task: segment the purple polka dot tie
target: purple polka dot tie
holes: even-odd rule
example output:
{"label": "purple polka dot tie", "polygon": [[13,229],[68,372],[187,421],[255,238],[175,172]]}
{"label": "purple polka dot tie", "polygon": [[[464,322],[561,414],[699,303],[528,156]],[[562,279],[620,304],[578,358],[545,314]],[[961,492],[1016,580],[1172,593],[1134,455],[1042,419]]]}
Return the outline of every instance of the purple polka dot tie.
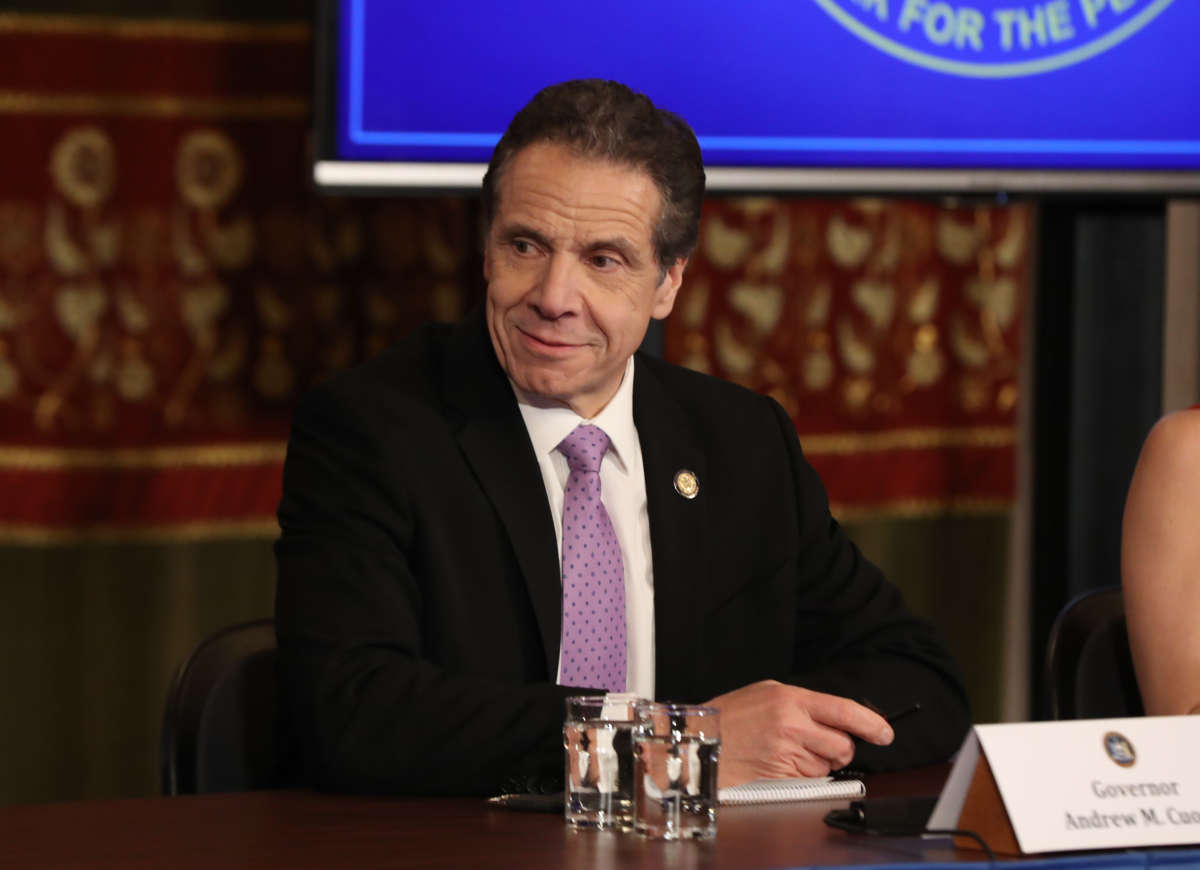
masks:
{"label": "purple polka dot tie", "polygon": [[571,471],[565,487],[562,523],[562,607],[561,684],[623,692],[626,686],[626,637],[623,565],[619,545],[607,510],[601,500],[600,463],[611,442],[603,430],[593,425],[579,425],[557,447],[566,458]]}

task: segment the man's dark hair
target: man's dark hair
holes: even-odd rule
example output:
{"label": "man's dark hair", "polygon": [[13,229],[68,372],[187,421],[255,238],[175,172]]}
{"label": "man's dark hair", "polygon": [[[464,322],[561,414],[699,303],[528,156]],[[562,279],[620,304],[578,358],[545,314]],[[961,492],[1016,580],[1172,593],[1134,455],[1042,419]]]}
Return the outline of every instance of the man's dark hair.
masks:
{"label": "man's dark hair", "polygon": [[705,179],[700,148],[694,133],[683,119],[673,113],[655,106],[649,98],[617,82],[586,78],[553,85],[541,90],[513,119],[493,152],[481,189],[485,232],[496,214],[499,183],[505,169],[519,151],[536,143],[564,144],[583,157],[600,159],[642,170],[652,178],[662,199],[662,210],[653,233],[655,254],[663,274],[677,259],[689,256],[697,244]]}

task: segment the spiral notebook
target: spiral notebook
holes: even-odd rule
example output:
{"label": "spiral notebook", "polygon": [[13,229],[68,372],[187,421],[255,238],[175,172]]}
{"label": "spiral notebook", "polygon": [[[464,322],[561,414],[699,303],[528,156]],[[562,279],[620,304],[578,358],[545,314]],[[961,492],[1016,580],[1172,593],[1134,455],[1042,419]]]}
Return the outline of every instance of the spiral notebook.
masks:
{"label": "spiral notebook", "polygon": [[732,787],[719,789],[718,796],[721,805],[733,805],[814,800],[833,800],[861,798],[865,795],[865,783],[856,779],[835,779],[831,777],[759,780]]}

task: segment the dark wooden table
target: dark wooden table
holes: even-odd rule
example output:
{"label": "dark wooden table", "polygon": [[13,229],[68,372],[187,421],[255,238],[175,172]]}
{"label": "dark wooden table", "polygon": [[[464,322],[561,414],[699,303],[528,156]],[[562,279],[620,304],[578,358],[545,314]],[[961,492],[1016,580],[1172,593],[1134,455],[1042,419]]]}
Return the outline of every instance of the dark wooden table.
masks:
{"label": "dark wooden table", "polygon": [[[720,868],[780,868],[816,864],[886,863],[925,860],[978,860],[978,853],[956,851],[944,840],[855,836],[825,827],[821,819],[829,809],[847,803],[834,801],[730,807],[720,810],[718,836],[710,842],[649,842],[631,834],[571,830],[558,815],[492,809],[479,799],[376,798],[326,795],[301,790],[184,797],[79,802],[0,807],[0,867],[157,868],[372,868],[647,868],[677,870]],[[948,770],[941,767],[869,778],[870,796],[936,794]]]}

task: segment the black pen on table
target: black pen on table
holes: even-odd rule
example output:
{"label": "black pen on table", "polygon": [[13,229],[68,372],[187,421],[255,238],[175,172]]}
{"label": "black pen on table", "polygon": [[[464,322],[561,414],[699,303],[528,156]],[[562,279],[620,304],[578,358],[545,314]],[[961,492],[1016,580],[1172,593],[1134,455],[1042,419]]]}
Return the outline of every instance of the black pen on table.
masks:
{"label": "black pen on table", "polygon": [[564,805],[564,797],[562,792],[548,794],[530,793],[511,793],[494,796],[487,799],[487,803],[494,807],[502,807],[508,809],[537,812],[562,812]]}

